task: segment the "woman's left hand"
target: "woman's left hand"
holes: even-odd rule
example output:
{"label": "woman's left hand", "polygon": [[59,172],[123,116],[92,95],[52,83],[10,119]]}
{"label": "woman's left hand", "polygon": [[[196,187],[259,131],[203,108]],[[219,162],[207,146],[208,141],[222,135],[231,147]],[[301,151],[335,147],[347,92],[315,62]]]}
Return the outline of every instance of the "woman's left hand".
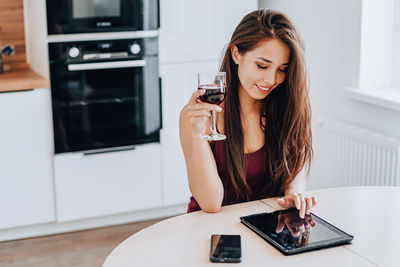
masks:
{"label": "woman's left hand", "polygon": [[295,207],[299,210],[299,217],[303,219],[304,218],[305,214],[310,214],[312,207],[314,207],[317,203],[316,199],[313,195],[311,198],[305,197],[304,197],[302,193],[289,193],[284,196],[285,197],[279,198],[277,199],[277,203],[282,207],[286,209],[288,208]]}

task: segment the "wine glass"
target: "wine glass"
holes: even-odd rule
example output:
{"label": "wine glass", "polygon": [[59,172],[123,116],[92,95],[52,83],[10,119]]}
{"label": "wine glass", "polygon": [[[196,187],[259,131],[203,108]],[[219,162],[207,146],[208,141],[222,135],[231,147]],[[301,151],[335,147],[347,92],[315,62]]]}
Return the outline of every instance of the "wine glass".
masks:
{"label": "wine glass", "polygon": [[[225,97],[226,87],[226,72],[200,72],[198,75],[198,90],[204,89],[205,93],[200,97],[201,101],[213,104],[219,105],[223,101]],[[215,112],[213,109],[211,112],[211,122],[210,133],[206,135],[202,136],[202,139],[213,141],[222,140],[226,139],[226,136],[217,132],[216,125],[216,119]]]}

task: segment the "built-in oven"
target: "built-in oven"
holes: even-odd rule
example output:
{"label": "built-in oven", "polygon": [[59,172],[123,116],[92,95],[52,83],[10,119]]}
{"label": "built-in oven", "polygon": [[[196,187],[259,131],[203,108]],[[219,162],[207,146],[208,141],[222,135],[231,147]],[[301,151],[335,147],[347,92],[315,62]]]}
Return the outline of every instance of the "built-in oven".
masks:
{"label": "built-in oven", "polygon": [[55,153],[60,153],[76,151],[99,152],[117,148],[130,148],[134,145],[160,141],[159,133],[161,128],[161,104],[160,83],[158,69],[158,49],[157,38],[143,38],[141,39],[129,39],[94,41],[80,41],[57,43],[49,43],[50,73],[54,127],[55,147]]}
{"label": "built-in oven", "polygon": [[47,19],[48,35],[60,34],[81,33],[107,32],[116,31],[134,31],[157,30],[159,27],[159,0],[47,0]]}

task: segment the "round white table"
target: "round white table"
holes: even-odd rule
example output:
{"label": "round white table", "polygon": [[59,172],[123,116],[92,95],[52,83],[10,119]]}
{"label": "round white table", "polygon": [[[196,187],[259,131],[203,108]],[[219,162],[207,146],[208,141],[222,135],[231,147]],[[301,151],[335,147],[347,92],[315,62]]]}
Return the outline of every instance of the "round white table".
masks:
{"label": "round white table", "polygon": [[[263,212],[270,212],[280,209],[273,198],[222,207],[218,213],[213,214],[200,211],[171,218],[155,224],[136,233],[124,241],[113,250],[104,263],[103,267],[144,266],[204,266],[217,264],[209,261],[210,238],[212,234],[240,234],[242,241],[242,261],[239,265],[244,266],[325,266],[400,266],[400,260],[396,254],[400,252],[400,187],[346,187],[316,190],[307,192],[308,196],[315,195],[318,200],[318,204],[312,212],[350,234],[355,235],[352,244],[289,256],[285,256],[241,223],[238,217]],[[224,263],[223,266],[233,265],[237,267],[238,263]]]}

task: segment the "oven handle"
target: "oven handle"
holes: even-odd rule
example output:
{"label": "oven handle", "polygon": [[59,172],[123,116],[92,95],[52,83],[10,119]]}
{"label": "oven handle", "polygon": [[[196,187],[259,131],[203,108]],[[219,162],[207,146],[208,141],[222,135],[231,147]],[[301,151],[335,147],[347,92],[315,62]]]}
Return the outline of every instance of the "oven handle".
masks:
{"label": "oven handle", "polygon": [[68,64],[68,70],[71,71],[91,70],[104,69],[124,68],[137,67],[142,67],[146,65],[146,61],[144,60],[132,60],[128,61],[118,61],[108,62],[92,63],[72,64]]}

